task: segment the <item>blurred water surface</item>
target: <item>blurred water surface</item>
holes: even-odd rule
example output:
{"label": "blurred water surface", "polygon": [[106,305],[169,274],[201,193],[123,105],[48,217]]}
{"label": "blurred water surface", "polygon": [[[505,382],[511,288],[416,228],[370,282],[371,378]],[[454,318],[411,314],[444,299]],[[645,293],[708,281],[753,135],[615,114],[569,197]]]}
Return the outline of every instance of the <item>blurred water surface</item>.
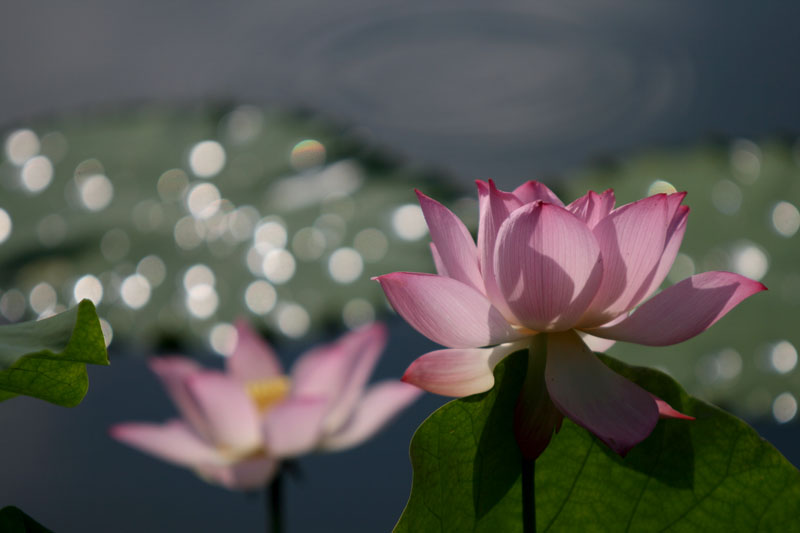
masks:
{"label": "blurred water surface", "polygon": [[233,4],[181,0],[164,4],[111,0],[79,3],[31,2],[7,5],[0,23],[0,70],[7,81],[0,90],[0,123],[71,109],[144,100],[181,102],[223,97],[254,103],[305,105],[344,119],[371,133],[379,143],[421,161],[444,167],[466,180],[491,176],[508,183],[574,166],[591,155],[648,145],[692,141],[709,133],[757,136],[798,128],[800,109],[794,104],[800,83],[800,72],[791,67],[799,42],[800,5],[774,0],[757,3],[676,1],[643,4],[629,0],[546,2],[498,1],[376,3],[348,0],[334,4],[313,0],[286,3],[244,2]]}

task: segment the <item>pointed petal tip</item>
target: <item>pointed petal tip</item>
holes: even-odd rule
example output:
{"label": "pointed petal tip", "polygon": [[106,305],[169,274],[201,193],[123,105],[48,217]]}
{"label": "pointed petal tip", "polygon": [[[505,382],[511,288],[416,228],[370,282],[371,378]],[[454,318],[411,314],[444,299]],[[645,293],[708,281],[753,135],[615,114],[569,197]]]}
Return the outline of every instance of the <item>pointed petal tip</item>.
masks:
{"label": "pointed petal tip", "polygon": [[687,191],[679,191],[675,190],[677,191],[669,194],[667,195],[670,196],[680,196],[681,200],[682,201],[687,195],[688,194]]}
{"label": "pointed petal tip", "polygon": [[107,432],[108,436],[114,439],[118,440],[120,439],[120,435],[124,433],[124,429],[125,423],[119,423],[111,426],[107,428]]}
{"label": "pointed petal tip", "polygon": [[744,300],[757,293],[766,290],[766,286],[762,283],[734,273],[723,271],[709,271],[689,277],[674,285],[665,289],[640,306],[631,314],[622,320],[610,326],[604,326],[588,331],[594,336],[651,346],[665,346],[682,342],[701,333],[709,328]]}
{"label": "pointed petal tip", "polygon": [[663,419],[667,418],[689,420],[695,420],[695,417],[682,413],[674,408],[667,402],[652,394],[650,394],[656,403],[658,410],[659,418]]}

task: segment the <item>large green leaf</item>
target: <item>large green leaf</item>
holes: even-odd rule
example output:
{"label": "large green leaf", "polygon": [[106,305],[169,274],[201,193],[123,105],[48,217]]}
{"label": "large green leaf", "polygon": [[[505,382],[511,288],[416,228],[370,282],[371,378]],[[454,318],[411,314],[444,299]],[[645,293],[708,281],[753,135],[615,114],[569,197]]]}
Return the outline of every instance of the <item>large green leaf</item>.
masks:
{"label": "large green leaf", "polygon": [[[611,368],[664,399],[682,411],[696,417],[695,421],[661,420],[652,435],[622,459],[586,431],[567,420],[544,454],[536,461],[535,487],[537,531],[800,531],[800,473],[778,451],[741,420],[686,394],[674,380],[659,371],[636,367],[602,356]],[[522,531],[520,459],[512,432],[513,411],[528,359],[519,353],[507,358],[495,371],[498,386],[486,393],[450,402],[431,415],[419,428],[410,444],[414,478],[410,499],[395,532]]]}
{"label": "large green leaf", "polygon": [[8,506],[0,509],[0,531],[7,533],[51,533],[50,531],[27,515],[17,507]]}
{"label": "large green leaf", "polygon": [[82,400],[88,389],[88,379],[85,364],[108,365],[108,359],[101,327],[93,304],[85,299],[75,307],[47,319],[4,326],[0,327],[0,401],[19,395],[34,396],[62,406],[75,406]]}

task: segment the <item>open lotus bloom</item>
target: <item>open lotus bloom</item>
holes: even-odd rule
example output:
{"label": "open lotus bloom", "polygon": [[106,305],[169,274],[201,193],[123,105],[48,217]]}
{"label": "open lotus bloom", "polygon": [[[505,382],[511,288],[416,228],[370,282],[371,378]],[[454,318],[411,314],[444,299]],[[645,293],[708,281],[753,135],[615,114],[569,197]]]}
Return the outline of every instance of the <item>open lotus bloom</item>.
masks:
{"label": "open lotus bloom", "polygon": [[448,348],[422,355],[409,368],[402,379],[434,393],[459,397],[487,391],[494,385],[493,368],[509,353],[528,347],[540,333],[546,333],[546,362],[543,375],[547,393],[558,414],[551,426],[557,428],[563,415],[590,431],[622,455],[650,434],[659,417],[682,417],[666,403],[610,370],[594,354],[619,340],[657,347],[679,343],[703,332],[744,299],[766,288],[762,284],[731,272],[708,272],[694,275],[649,298],[661,285],[672,265],[684,235],[689,208],[681,205],[686,193],[659,194],[616,208],[612,189],[600,194],[590,192],[567,206],[543,184],[531,180],[511,192],[499,191],[492,181],[478,183],[480,218],[476,244],[464,224],[446,207],[417,191],[432,240],[431,248],[438,275],[398,272],[376,278],[395,310],[421,334]]}
{"label": "open lotus bloom", "polygon": [[314,451],[334,451],[357,445],[375,434],[422,392],[417,387],[395,380],[365,386],[388,339],[385,325],[374,324],[349,333],[333,343],[316,347],[300,357],[289,375],[285,375],[274,352],[244,321],[237,323],[238,336],[235,350],[227,360],[225,372],[205,369],[191,359],[176,356],[151,359],[150,364],[180,412],[181,418],[161,424],[143,423],[123,423],[111,427],[111,435],[120,441],[169,462],[195,470],[203,478],[231,489],[247,490],[263,487],[273,476],[280,461]]}

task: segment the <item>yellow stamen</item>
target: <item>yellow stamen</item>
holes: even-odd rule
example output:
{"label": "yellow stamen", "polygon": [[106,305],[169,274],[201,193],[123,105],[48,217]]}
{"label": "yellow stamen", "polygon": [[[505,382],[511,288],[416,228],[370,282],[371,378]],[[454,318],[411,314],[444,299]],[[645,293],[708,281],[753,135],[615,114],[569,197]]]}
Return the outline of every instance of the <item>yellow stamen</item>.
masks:
{"label": "yellow stamen", "polygon": [[289,393],[291,386],[291,381],[286,375],[277,377],[248,382],[245,387],[248,393],[260,412],[264,412],[283,400]]}
{"label": "yellow stamen", "polygon": [[512,324],[512,328],[513,328],[517,331],[525,335],[530,335],[532,336],[537,334],[540,332],[535,331],[523,326],[519,325]]}

